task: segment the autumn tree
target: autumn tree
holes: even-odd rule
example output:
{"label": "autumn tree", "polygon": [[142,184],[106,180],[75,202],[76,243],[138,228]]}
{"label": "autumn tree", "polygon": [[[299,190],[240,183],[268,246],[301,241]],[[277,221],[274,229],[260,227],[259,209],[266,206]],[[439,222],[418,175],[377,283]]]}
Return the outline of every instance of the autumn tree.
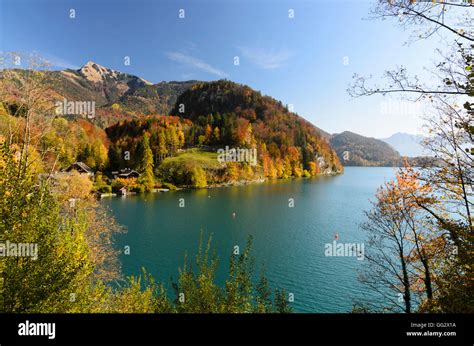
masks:
{"label": "autumn tree", "polygon": [[220,131],[218,127],[215,127],[213,131],[213,142],[215,143],[219,143],[220,141]]}
{"label": "autumn tree", "polygon": [[[411,293],[410,266],[407,259],[413,251],[413,247],[408,240],[409,228],[403,217],[403,206],[396,183],[392,181],[387,183],[377,191],[376,201],[372,203],[373,209],[365,214],[368,221],[361,226],[368,234],[367,250],[364,255],[369,264],[365,272],[361,274],[360,281],[369,288],[383,297],[381,301],[385,302],[382,307],[378,306],[377,309],[387,309],[394,312],[398,308],[407,313],[413,312],[413,298]],[[369,302],[370,307],[374,307],[377,303]]]}
{"label": "autumn tree", "polygon": [[207,144],[211,144],[212,138],[212,129],[211,125],[208,124],[205,128],[204,137],[205,135],[205,143]]}
{"label": "autumn tree", "polygon": [[473,104],[470,97],[474,96],[473,86],[472,53],[474,39],[472,32],[461,26],[471,21],[469,11],[474,5],[468,2],[445,1],[441,2],[417,2],[406,0],[395,0],[391,1],[378,1],[371,14],[377,18],[395,18],[405,28],[415,28],[416,39],[429,39],[434,34],[441,35],[447,43],[445,50],[437,52],[441,61],[434,67],[432,80],[424,82],[415,76],[411,76],[404,66],[385,71],[386,84],[381,86],[370,82],[370,78],[354,75],[354,83],[349,90],[350,94],[357,97],[377,94],[388,95],[400,95],[408,101],[424,101],[432,108],[426,123],[428,136],[424,142],[425,149],[435,157],[435,163],[420,168],[418,172],[407,169],[404,173],[417,179],[420,185],[429,184],[432,190],[432,195],[441,196],[439,203],[427,203],[427,199],[421,198],[415,188],[412,192],[412,199],[419,209],[425,213],[431,229],[429,238],[439,240],[435,250],[442,255],[438,260],[437,266],[442,269],[433,280],[434,289],[429,303],[423,302],[420,308],[426,311],[451,312],[474,312],[474,302],[470,297],[472,289],[473,236],[472,205],[473,169]]}
{"label": "autumn tree", "polygon": [[155,179],[153,171],[154,165],[153,158],[153,154],[150,148],[149,139],[147,134],[144,134],[142,138],[143,154],[141,160],[142,174],[140,178],[139,182],[145,186],[146,191],[152,191],[155,185]]}
{"label": "autumn tree", "polygon": [[158,148],[159,162],[160,162],[168,155],[168,151],[166,142],[166,138],[164,130],[162,129],[159,134],[158,139]]}
{"label": "autumn tree", "polygon": [[[0,311],[5,312],[51,312],[88,311],[93,310],[98,306],[105,292],[101,284],[94,285],[94,265],[89,256],[90,249],[86,240],[87,222],[81,212],[71,217],[51,191],[50,186],[53,179],[51,171],[46,171],[41,163],[42,157],[40,143],[51,122],[47,122],[48,118],[48,86],[44,79],[38,78],[39,71],[24,71],[27,77],[18,84],[10,84],[13,80],[2,80],[2,97],[16,95],[16,101],[20,108],[24,109],[22,125],[17,127],[8,126],[8,132],[1,134],[0,149],[0,238],[14,244],[29,244],[37,249],[28,256],[5,256],[0,263]],[[35,128],[38,124],[44,124],[40,131]],[[28,79],[28,74],[34,76],[32,80]]]}

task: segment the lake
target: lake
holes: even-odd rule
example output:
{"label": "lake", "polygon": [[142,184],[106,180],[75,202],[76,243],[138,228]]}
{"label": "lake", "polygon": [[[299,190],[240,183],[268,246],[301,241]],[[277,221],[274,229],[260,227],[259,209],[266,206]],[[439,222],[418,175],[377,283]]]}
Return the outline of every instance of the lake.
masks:
{"label": "lake", "polygon": [[346,167],[344,175],[304,179],[280,180],[260,184],[222,188],[155,193],[103,199],[102,203],[109,207],[119,223],[127,227],[129,232],[115,236],[115,242],[118,249],[130,246],[130,255],[121,255],[122,270],[125,275],[139,275],[143,266],[159,281],[166,282],[169,288],[170,277],[177,278],[179,267],[183,265],[185,252],[194,259],[202,230],[206,240],[211,234],[221,262],[217,274],[218,282],[222,283],[227,274],[229,257],[236,246],[243,250],[249,235],[253,236],[253,252],[256,262],[256,271],[264,266],[266,275],[272,287],[283,288],[294,295],[294,302],[290,304],[296,312],[350,312],[354,299],[371,294],[357,280],[358,272],[367,262],[353,256],[335,257],[325,256],[325,246],[335,241],[345,243],[363,243],[366,237],[358,225],[365,220],[363,211],[368,210],[378,187],[385,181],[393,177],[395,172],[394,168]]}

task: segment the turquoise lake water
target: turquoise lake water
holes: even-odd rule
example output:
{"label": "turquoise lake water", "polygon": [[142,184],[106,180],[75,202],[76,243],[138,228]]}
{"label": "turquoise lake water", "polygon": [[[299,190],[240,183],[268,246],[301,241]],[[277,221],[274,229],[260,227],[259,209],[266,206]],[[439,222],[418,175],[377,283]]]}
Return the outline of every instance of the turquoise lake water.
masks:
{"label": "turquoise lake water", "polygon": [[128,228],[127,233],[117,235],[115,241],[118,249],[130,246],[130,255],[121,255],[122,270],[125,275],[140,274],[143,266],[158,280],[169,284],[170,277],[177,278],[178,268],[184,263],[184,255],[194,256],[198,247],[201,229],[206,239],[211,234],[220,259],[220,264],[217,274],[218,282],[222,283],[227,273],[228,259],[236,245],[243,251],[249,234],[253,236],[253,254],[255,258],[257,271],[263,264],[270,286],[282,288],[295,296],[292,306],[296,312],[347,312],[351,310],[354,299],[371,294],[357,281],[358,271],[366,262],[355,257],[325,257],[325,244],[333,242],[336,238],[343,243],[363,243],[367,237],[358,225],[365,220],[363,211],[370,208],[369,200],[374,198],[377,188],[385,181],[394,177],[394,168],[346,167],[344,175],[306,179],[296,179],[235,187],[156,193],[104,199],[102,203],[110,207],[118,222]]}

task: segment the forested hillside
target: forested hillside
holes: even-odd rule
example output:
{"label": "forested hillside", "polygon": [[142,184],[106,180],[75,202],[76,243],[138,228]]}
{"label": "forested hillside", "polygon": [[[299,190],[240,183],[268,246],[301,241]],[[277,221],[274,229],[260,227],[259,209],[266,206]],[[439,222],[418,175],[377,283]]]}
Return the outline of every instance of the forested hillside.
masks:
{"label": "forested hillside", "polygon": [[402,160],[399,153],[393,149],[390,145],[378,139],[366,137],[347,131],[333,135],[330,140],[331,144],[334,148],[345,166],[400,166]]}
{"label": "forested hillside", "polygon": [[299,174],[299,169],[328,174],[338,172],[342,170],[338,157],[316,127],[297,115],[291,112],[280,102],[268,96],[263,96],[249,87],[224,80],[214,82],[196,84],[182,94],[178,99],[171,113],[191,120],[195,124],[192,139],[193,143],[216,145],[252,146],[257,145],[263,161],[266,176],[283,176],[279,172],[286,166],[292,165],[293,173]]}
{"label": "forested hillside", "polygon": [[402,167],[407,162],[414,167],[421,167],[441,165],[442,164],[437,158],[428,156],[419,156],[409,157],[402,155],[389,144],[383,140],[359,135],[348,131],[332,135],[329,139],[332,146],[341,160],[343,166],[358,166],[391,167]]}
{"label": "forested hillside", "polygon": [[[328,142],[324,132],[289,110],[282,103],[247,86],[224,80],[212,82],[162,82],[154,85],[140,78],[103,67],[93,62],[89,62],[79,70],[49,71],[7,70],[9,83],[19,86],[31,79],[41,84],[42,92],[48,95],[46,112],[53,116],[47,132],[41,134],[44,124],[30,124],[33,131],[37,132],[41,147],[49,148],[44,154],[43,166],[54,171],[61,171],[77,161],[84,162],[94,171],[100,171],[98,189],[105,192],[125,186],[136,191],[152,190],[167,184],[195,187],[256,181],[270,179],[335,174],[342,172],[342,166],[337,155]],[[28,111],[14,93],[6,93],[0,108],[0,116],[4,118],[3,125],[14,123],[21,127],[23,114]],[[224,162],[218,159],[217,151],[225,149],[256,152],[252,161],[233,158]],[[112,173],[123,169],[134,169],[142,176],[138,179],[115,179]],[[69,105],[82,104],[91,106],[92,114],[76,114],[68,109]],[[60,102],[60,112],[52,105]]]}

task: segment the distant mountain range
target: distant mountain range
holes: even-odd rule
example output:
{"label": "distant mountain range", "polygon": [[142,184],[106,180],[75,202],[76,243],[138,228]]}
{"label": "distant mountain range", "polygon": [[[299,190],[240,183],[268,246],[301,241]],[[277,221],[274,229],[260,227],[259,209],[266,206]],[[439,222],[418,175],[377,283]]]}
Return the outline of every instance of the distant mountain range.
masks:
{"label": "distant mountain range", "polygon": [[[431,156],[423,156],[423,148],[420,143],[423,138],[422,136],[416,136],[402,133],[398,133],[385,140],[362,136],[352,132],[346,131],[339,134],[330,135],[329,139],[330,143],[340,158],[343,166],[391,166],[395,167],[403,165],[404,158],[408,158],[408,162],[413,166],[419,166],[432,165],[436,163]],[[407,154],[401,154],[397,149],[402,148],[402,153],[409,153]],[[395,145],[386,143],[391,140]],[[402,142],[404,137],[407,143]]]}
{"label": "distant mountain range", "polygon": [[424,152],[423,146],[421,144],[425,137],[420,135],[415,135],[404,133],[398,132],[387,138],[382,138],[381,140],[389,144],[403,156],[413,157],[427,155]]}
{"label": "distant mountain range", "polygon": [[[95,101],[98,111],[97,118],[92,121],[103,129],[121,120],[133,118],[138,116],[154,114],[183,116],[198,123],[203,123],[202,116],[206,117],[211,114],[225,115],[247,119],[254,127],[255,132],[264,142],[287,146],[292,145],[301,146],[302,155],[308,155],[304,146],[307,140],[312,141],[313,148],[319,147],[320,154],[313,152],[335,171],[338,162],[330,157],[331,149],[321,143],[328,142],[336,152],[342,164],[348,166],[397,166],[401,164],[403,155],[413,157],[422,155],[421,137],[402,133],[397,133],[386,139],[379,139],[362,136],[348,131],[332,135],[310,123],[287,109],[281,102],[261,94],[247,86],[243,86],[229,81],[203,82],[194,80],[162,82],[153,84],[139,77],[111,69],[90,61],[77,70],[49,71],[53,84],[53,91],[59,99],[65,98],[69,101]],[[187,105],[184,114],[180,114],[177,107],[181,102]],[[26,70],[16,70],[19,79]]]}

